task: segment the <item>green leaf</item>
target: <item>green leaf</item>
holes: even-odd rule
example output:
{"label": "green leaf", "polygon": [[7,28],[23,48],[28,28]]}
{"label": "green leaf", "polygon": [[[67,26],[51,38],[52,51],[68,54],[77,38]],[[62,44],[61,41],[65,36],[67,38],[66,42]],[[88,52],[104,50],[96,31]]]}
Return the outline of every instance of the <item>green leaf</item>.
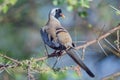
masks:
{"label": "green leaf", "polygon": [[53,5],[56,5],[54,6],[58,5],[58,1],[56,0],[54,0],[53,3]]}
{"label": "green leaf", "polygon": [[10,3],[13,5],[18,1],[16,0],[10,0]]}
{"label": "green leaf", "polygon": [[[3,11],[1,12],[6,13],[8,10],[11,4],[12,5],[16,5],[14,4],[18,1],[16,0],[0,0],[0,9],[1,7],[0,12]],[[9,6],[8,7],[8,5],[9,5]]]}
{"label": "green leaf", "polygon": [[80,2],[79,2],[81,6],[86,8],[90,8],[89,3],[89,1],[87,0],[80,0]]}
{"label": "green leaf", "polygon": [[117,15],[120,15],[120,10],[119,10],[113,6],[111,5],[109,6],[113,9],[114,9]]}
{"label": "green leaf", "polygon": [[88,24],[88,27],[91,28],[93,27],[92,24]]}
{"label": "green leaf", "polygon": [[76,5],[77,5],[78,1],[79,0],[67,0],[68,4],[73,6]]}
{"label": "green leaf", "polygon": [[4,1],[5,0],[0,0],[0,4],[2,4]]}
{"label": "green leaf", "polygon": [[6,13],[8,11],[8,7],[9,6],[5,5],[2,10],[3,10],[3,13]]}
{"label": "green leaf", "polygon": [[67,6],[67,10],[70,11],[74,10],[73,9],[73,6]]}
{"label": "green leaf", "polygon": [[83,18],[84,18],[88,15],[86,11],[81,11],[83,12],[78,12],[78,15]]}

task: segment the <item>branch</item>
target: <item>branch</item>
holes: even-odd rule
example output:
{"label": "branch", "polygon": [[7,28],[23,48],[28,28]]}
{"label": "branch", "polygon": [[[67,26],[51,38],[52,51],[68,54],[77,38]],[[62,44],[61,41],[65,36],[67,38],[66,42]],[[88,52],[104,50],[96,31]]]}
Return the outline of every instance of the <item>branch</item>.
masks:
{"label": "branch", "polygon": [[17,64],[20,64],[20,62],[14,59],[2,54],[1,52],[0,55],[0,56],[13,62]]}
{"label": "branch", "polygon": [[118,51],[120,51],[120,31],[118,29],[117,32],[117,43],[116,43]]}
{"label": "branch", "polygon": [[118,72],[113,74],[112,74],[102,79],[103,80],[115,80],[113,79],[120,76],[120,72]]}
{"label": "branch", "polygon": [[[96,39],[89,41],[82,45],[76,47],[75,49],[80,50],[78,49],[83,49],[83,50],[87,47],[93,44],[98,42],[103,39],[104,39],[110,35],[118,30],[120,30],[120,23],[119,25],[109,31],[104,34],[100,36]],[[45,56],[41,58],[36,59],[36,61],[46,60],[47,58],[54,57],[58,56],[58,54],[54,54],[56,55],[51,55]],[[119,57],[120,57],[120,54],[118,53],[115,54]]]}
{"label": "branch", "polygon": [[27,71],[27,80],[35,80],[35,79],[31,72],[31,66],[30,62],[28,62]]}
{"label": "branch", "polygon": [[89,41],[90,42],[87,42],[84,44],[80,46],[77,46],[76,49],[80,49],[85,48],[101,40],[107,37],[113,33],[118,30],[120,30],[120,23],[118,26],[112,29],[106,33],[97,38],[97,39]]}
{"label": "branch", "polygon": [[[6,65],[2,64],[0,65],[0,69],[6,70],[3,68],[13,68],[25,65],[26,66],[27,66],[28,80],[32,79],[33,80],[34,80],[34,77],[31,73],[31,69],[35,70],[33,68],[36,68],[32,66],[34,64],[38,64],[35,62],[42,61],[43,61],[49,58],[54,57],[61,56],[58,54],[52,54],[45,56],[44,56],[40,58],[34,58],[33,60],[33,58],[29,60],[27,60],[19,61],[14,59],[2,54],[0,54],[0,56],[11,61],[11,62],[15,64],[12,65],[11,64],[9,65],[8,65],[4,64]],[[104,34],[100,36],[96,39],[89,41],[82,45],[76,47],[75,49],[78,49],[76,50],[81,49],[83,50],[83,53],[85,53],[85,49],[89,46],[100,41],[101,40],[105,39],[107,37],[118,30],[120,30],[120,23],[118,26],[112,29]],[[37,68],[35,69],[40,69],[40,71],[46,70],[41,68],[43,67],[35,67]],[[80,69],[77,68],[74,70],[78,71]],[[120,56],[120,54],[118,53],[119,58]],[[64,51],[63,53],[65,53]],[[115,54],[117,54],[116,52]]]}

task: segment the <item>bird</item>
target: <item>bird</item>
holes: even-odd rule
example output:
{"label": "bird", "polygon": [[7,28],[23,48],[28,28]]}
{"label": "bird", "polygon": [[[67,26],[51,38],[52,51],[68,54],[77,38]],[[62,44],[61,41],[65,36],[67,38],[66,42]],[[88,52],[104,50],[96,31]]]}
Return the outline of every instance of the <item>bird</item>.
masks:
{"label": "bird", "polygon": [[64,51],[72,58],[74,62],[80,66],[83,70],[85,70],[86,73],[91,77],[95,77],[95,76],[92,72],[83,62],[77,54],[78,52],[75,48],[75,44],[73,42],[71,37],[69,33],[62,25],[59,20],[60,17],[65,18],[64,14],[62,12],[61,8],[54,8],[50,10],[48,18],[48,21],[45,26],[40,29],[40,31],[43,42],[51,48],[55,50],[55,51],[60,50],[60,51]]}

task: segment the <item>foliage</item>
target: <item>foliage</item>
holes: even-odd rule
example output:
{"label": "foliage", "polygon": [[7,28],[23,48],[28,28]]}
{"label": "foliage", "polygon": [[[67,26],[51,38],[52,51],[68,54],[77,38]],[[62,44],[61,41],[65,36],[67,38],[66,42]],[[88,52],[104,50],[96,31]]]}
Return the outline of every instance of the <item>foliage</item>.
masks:
{"label": "foliage", "polygon": [[[9,80],[27,80],[27,73],[28,63],[31,62],[31,71],[32,75],[34,75],[37,80],[62,80],[66,78],[67,76],[67,69],[64,71],[58,71],[54,72],[45,62],[36,62],[30,57],[32,56],[36,57],[40,57],[44,51],[42,47],[41,49],[41,43],[39,39],[40,38],[39,31],[39,27],[44,25],[45,20],[38,17],[42,14],[37,12],[42,12],[42,9],[40,8],[46,7],[47,4],[42,2],[49,2],[51,5],[51,0],[0,0],[0,14],[4,14],[0,16],[0,54],[3,54],[11,57],[17,60],[20,60],[21,64],[22,65],[12,68],[3,68],[6,70],[1,70],[0,73],[0,80],[6,80],[2,78],[4,77],[4,76],[8,78]],[[68,11],[72,11],[76,13],[81,17],[83,18],[87,16],[88,15],[87,10],[91,8],[90,4],[92,0],[52,0],[52,3],[56,6],[64,6]],[[102,6],[100,12],[99,8],[96,7],[95,11],[91,11],[95,14],[94,15],[91,20],[91,18],[88,19],[92,21],[92,19],[96,20],[94,24],[102,24],[101,23],[100,19],[98,23],[97,23],[97,19],[99,16],[99,14],[105,14],[105,13],[106,10],[107,16],[103,17],[101,17],[101,19],[105,18],[110,15],[109,20],[112,18],[111,14],[108,14],[110,12],[106,8]],[[15,63],[9,60],[2,57],[0,57],[0,66],[5,65],[10,65],[10,66],[15,64],[16,65]],[[116,8],[113,6],[111,6],[118,16],[120,14],[120,10]],[[86,28],[86,23],[87,22],[90,22],[86,20],[86,22],[85,21],[83,23],[84,25],[79,24],[81,25],[79,26],[84,26],[83,29],[84,27],[86,31],[85,31],[87,34],[88,30]],[[112,20],[112,23],[108,21],[110,26],[112,24],[113,24],[115,21]],[[78,32],[78,33],[81,37],[81,33],[83,32]],[[118,41],[115,41],[116,44],[119,44]],[[36,24],[38,21],[40,24],[41,25]],[[76,74],[72,74],[72,76],[76,76]],[[98,5],[98,3],[94,4],[92,5]],[[96,28],[96,30],[98,26],[94,25]],[[115,17],[116,22],[120,20],[117,20]],[[82,31],[82,27],[80,27],[81,31]],[[106,6],[108,7],[109,6],[105,4],[105,6]],[[25,60],[28,59],[31,58],[30,60]],[[106,22],[105,25],[108,25]],[[97,57],[95,56],[95,58],[99,58]],[[91,26],[92,25],[88,26],[91,27]],[[91,35],[94,36],[94,34]],[[102,9],[105,9],[105,11],[104,10]],[[35,34],[37,33],[38,35]],[[40,42],[40,47],[39,45]],[[97,17],[96,15],[97,13]],[[38,43],[37,41],[38,39]],[[37,46],[36,44],[37,42]]]}
{"label": "foliage", "polygon": [[12,6],[16,4],[17,0],[0,0],[0,12],[6,13],[10,7],[11,6]]}
{"label": "foliage", "polygon": [[53,0],[53,4],[56,5],[67,4],[67,9],[71,11],[72,10],[76,8],[82,7],[83,8],[90,8],[90,0]]}
{"label": "foliage", "polygon": [[109,6],[113,9],[114,9],[116,14],[119,15],[120,15],[120,10],[119,10],[113,6],[111,5]]}
{"label": "foliage", "polygon": [[[29,74],[33,76],[37,74],[38,74],[40,75],[33,78],[37,78],[40,77],[40,79],[45,80],[51,79],[54,80],[61,80],[65,78],[66,78],[66,71],[64,70],[60,71],[60,70],[55,71],[48,66],[45,62],[41,61],[37,61],[36,59],[32,58],[30,60],[26,60],[18,61],[5,55],[2,54],[4,53],[0,53],[0,62],[1,60],[0,67],[1,76],[2,74],[4,75],[3,71],[4,72],[10,75],[10,76],[7,77],[10,78],[12,77],[9,77],[14,75],[15,80],[22,79],[23,75],[24,74],[26,75],[24,76],[26,79],[28,75],[29,78],[28,74]],[[31,79],[29,80],[33,80],[35,79]],[[0,78],[1,79],[3,80],[1,77]],[[30,69],[29,71],[27,70]],[[21,76],[22,76],[22,77],[18,77]]]}
{"label": "foliage", "polygon": [[53,0],[53,4],[56,5],[61,5],[66,4],[67,6],[67,10],[70,11],[77,10],[78,11],[78,15],[81,17],[83,17],[83,18],[87,16],[87,14],[86,9],[90,8],[90,2],[93,0]]}

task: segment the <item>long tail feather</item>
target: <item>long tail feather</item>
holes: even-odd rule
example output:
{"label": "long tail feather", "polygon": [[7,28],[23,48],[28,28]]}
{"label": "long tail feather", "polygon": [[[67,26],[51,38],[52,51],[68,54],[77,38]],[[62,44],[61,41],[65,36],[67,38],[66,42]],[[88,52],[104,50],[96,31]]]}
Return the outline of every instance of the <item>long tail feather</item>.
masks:
{"label": "long tail feather", "polygon": [[76,50],[72,48],[69,49],[65,51],[67,52],[67,53],[77,64],[87,72],[89,76],[94,77],[95,76],[90,70],[83,62],[76,53]]}

